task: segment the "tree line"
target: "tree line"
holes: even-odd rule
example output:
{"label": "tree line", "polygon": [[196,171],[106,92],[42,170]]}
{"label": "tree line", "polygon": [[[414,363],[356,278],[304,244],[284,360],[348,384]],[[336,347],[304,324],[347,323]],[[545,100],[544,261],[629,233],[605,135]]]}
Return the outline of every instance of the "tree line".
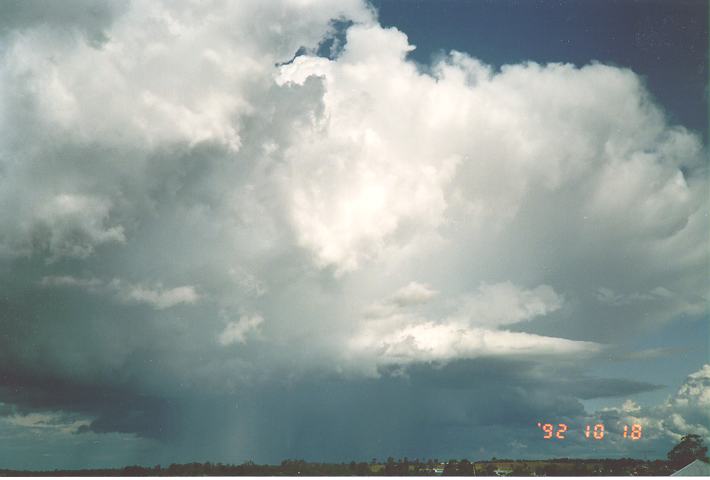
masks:
{"label": "tree line", "polygon": [[494,476],[498,475],[537,476],[667,476],[697,459],[708,461],[707,454],[708,449],[700,436],[691,434],[682,437],[681,441],[667,454],[667,460],[642,460],[629,458],[613,459],[577,459],[563,458],[544,460],[532,460],[492,459],[488,461],[471,461],[467,459],[442,461],[438,459],[419,460],[397,459],[390,457],[383,463],[374,458],[369,462],[331,463],[308,462],[304,460],[288,459],[277,465],[259,464],[249,461],[239,465],[206,462],[202,463],[172,464],[165,467],[158,465],[152,467],[138,466],[128,466],[123,468],[39,471],[0,470],[0,476],[299,476],[418,476],[439,474],[445,476]]}

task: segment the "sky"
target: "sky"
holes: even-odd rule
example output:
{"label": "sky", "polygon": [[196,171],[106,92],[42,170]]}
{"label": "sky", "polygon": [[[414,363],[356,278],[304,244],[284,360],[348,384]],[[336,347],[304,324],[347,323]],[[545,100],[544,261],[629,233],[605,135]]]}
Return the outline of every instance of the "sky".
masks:
{"label": "sky", "polygon": [[[687,432],[710,438],[710,359],[708,355],[708,292],[707,5],[700,1],[504,2],[342,0],[62,2],[0,2],[0,469],[84,468],[188,462],[278,462],[287,458],[337,462],[378,458],[488,458],[612,457],[661,458]],[[566,439],[545,440],[537,422],[569,425]],[[604,440],[585,439],[584,426],[603,423],[608,433]],[[621,435],[624,425],[642,424],[643,438],[633,441]]]}

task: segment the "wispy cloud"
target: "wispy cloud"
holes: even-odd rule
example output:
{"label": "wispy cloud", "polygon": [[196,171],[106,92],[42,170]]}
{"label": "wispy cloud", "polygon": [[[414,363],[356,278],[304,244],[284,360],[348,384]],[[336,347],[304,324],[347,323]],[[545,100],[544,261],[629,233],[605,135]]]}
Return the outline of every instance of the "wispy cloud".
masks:
{"label": "wispy cloud", "polygon": [[116,279],[105,281],[94,277],[85,278],[66,275],[64,276],[44,276],[39,283],[45,287],[70,287],[82,289],[92,293],[101,293],[110,295],[117,301],[128,304],[144,304],[160,310],[183,304],[193,304],[199,301],[201,297],[194,286],[182,286],[171,288],[164,288],[160,283],[151,288],[139,284],[135,284]]}
{"label": "wispy cloud", "polygon": [[237,343],[242,344],[246,343],[248,336],[257,333],[260,326],[265,320],[259,315],[253,315],[251,316],[242,316],[237,322],[229,322],[222,333],[219,335],[218,340],[221,345],[228,346]]}

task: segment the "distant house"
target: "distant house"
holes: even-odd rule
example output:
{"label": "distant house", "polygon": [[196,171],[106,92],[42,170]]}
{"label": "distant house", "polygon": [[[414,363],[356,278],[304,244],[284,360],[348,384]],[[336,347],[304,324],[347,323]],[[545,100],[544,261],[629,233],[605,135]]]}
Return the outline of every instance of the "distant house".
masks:
{"label": "distant house", "polygon": [[692,462],[686,466],[670,475],[672,476],[703,476],[710,477],[710,464],[697,459]]}
{"label": "distant house", "polygon": [[512,473],[512,469],[504,468],[497,468],[494,472],[496,476],[510,476]]}

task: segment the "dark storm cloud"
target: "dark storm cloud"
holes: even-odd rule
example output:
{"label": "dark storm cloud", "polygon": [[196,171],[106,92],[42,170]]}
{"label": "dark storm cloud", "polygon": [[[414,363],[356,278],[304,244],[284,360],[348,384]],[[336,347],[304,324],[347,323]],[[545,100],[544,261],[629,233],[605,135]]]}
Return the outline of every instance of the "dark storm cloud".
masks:
{"label": "dark storm cloud", "polygon": [[137,393],[131,388],[122,388],[109,384],[105,385],[73,383],[63,379],[50,376],[42,376],[22,371],[16,368],[8,371],[4,367],[0,372],[0,394],[6,403],[4,414],[25,415],[30,413],[51,411],[77,418],[88,418],[91,422],[76,429],[76,434],[87,431],[132,433],[143,437],[167,440],[175,434],[175,414],[170,401],[164,398]]}
{"label": "dark storm cloud", "polygon": [[11,414],[15,412],[16,411],[14,406],[9,404],[3,404],[1,405],[0,406],[0,416],[6,416]]}
{"label": "dark storm cloud", "polygon": [[[210,438],[210,442],[194,449],[193,454],[229,458],[230,451],[241,458],[263,461],[277,461],[286,457],[320,458],[338,461],[343,458],[367,459],[384,455],[417,457],[431,455],[475,456],[481,448],[490,452],[505,452],[511,439],[537,439],[536,422],[553,417],[563,421],[580,421],[587,415],[574,392],[565,388],[572,383],[581,384],[580,380],[554,378],[533,380],[522,365],[490,359],[468,362],[451,368],[419,365],[405,375],[385,376],[379,379],[344,379],[330,374],[294,381],[256,384],[227,396],[206,396],[181,402],[171,420],[174,435],[163,439],[178,449],[183,438]],[[645,389],[629,383],[625,391]]]}
{"label": "dark storm cloud", "polygon": [[199,409],[185,411],[187,436],[205,437],[211,435],[218,451],[224,450],[218,445],[230,445],[236,455],[263,461],[277,461],[285,457],[314,458],[336,461],[345,458],[368,460],[374,456],[473,456],[479,448],[505,448],[506,443],[492,443],[489,437],[480,435],[482,431],[534,430],[536,421],[552,412],[566,418],[583,415],[583,406],[572,397],[542,391],[550,385],[541,385],[533,391],[521,387],[503,369],[479,376],[477,385],[443,387],[400,376],[368,380],[344,379],[331,376],[251,388],[230,398],[203,400]]}
{"label": "dark storm cloud", "polygon": [[[378,379],[345,379],[330,375],[254,388],[205,405],[194,413],[185,413],[191,419],[185,427],[190,434],[198,436],[216,435],[221,440],[215,443],[229,445],[246,458],[253,456],[264,461],[277,461],[285,457],[322,458],[334,461],[351,458],[367,460],[373,457],[454,457],[487,458],[491,456],[509,456],[516,447],[516,455],[538,456],[557,454],[543,438],[536,422],[568,422],[580,437],[560,447],[561,455],[571,452],[584,456],[599,455],[598,445],[591,449],[581,434],[582,424],[590,421],[571,384],[579,390],[584,381],[556,371],[555,375],[539,376],[533,370],[555,371],[554,365],[491,359],[479,359],[443,366],[417,365]],[[604,390],[607,395],[649,390],[653,386],[594,379],[588,389]],[[628,451],[617,445],[617,454]]]}
{"label": "dark storm cloud", "polygon": [[661,389],[665,387],[664,385],[657,385],[649,383],[623,379],[603,379],[591,378],[585,379],[581,378],[566,382],[561,382],[559,386],[566,389],[570,394],[582,399],[592,399],[599,398],[620,397]]}
{"label": "dark storm cloud", "polygon": [[346,379],[328,374],[289,382],[257,383],[228,395],[214,396],[160,397],[134,393],[136,388],[73,384],[53,378],[6,372],[2,374],[3,398],[17,407],[17,414],[48,410],[80,413],[92,421],[78,432],[126,432],[149,438],[157,438],[179,450],[185,437],[210,438],[201,448],[191,444],[188,448],[193,455],[229,460],[230,449],[218,446],[240,444],[239,458],[273,461],[292,456],[309,458],[314,455],[335,461],[344,458],[366,459],[387,454],[411,457],[433,455],[473,456],[482,448],[489,452],[504,452],[511,438],[536,438],[535,422],[553,416],[562,420],[583,418],[586,414],[578,398],[592,391],[591,396],[610,396],[648,390],[651,386],[605,379],[582,380],[569,371],[567,376],[553,365],[500,359],[480,359],[443,365],[418,365],[407,368],[405,374],[397,370],[378,379]]}
{"label": "dark storm cloud", "polygon": [[586,399],[623,396],[655,390],[663,386],[630,380],[591,377],[579,366],[573,364],[561,365],[555,362],[543,362],[532,360],[484,359],[473,361],[456,361],[435,368],[423,365],[410,366],[406,371],[412,382],[447,388],[474,388],[495,387],[499,388],[511,386],[523,388],[529,391],[555,391],[558,395],[573,398]]}

